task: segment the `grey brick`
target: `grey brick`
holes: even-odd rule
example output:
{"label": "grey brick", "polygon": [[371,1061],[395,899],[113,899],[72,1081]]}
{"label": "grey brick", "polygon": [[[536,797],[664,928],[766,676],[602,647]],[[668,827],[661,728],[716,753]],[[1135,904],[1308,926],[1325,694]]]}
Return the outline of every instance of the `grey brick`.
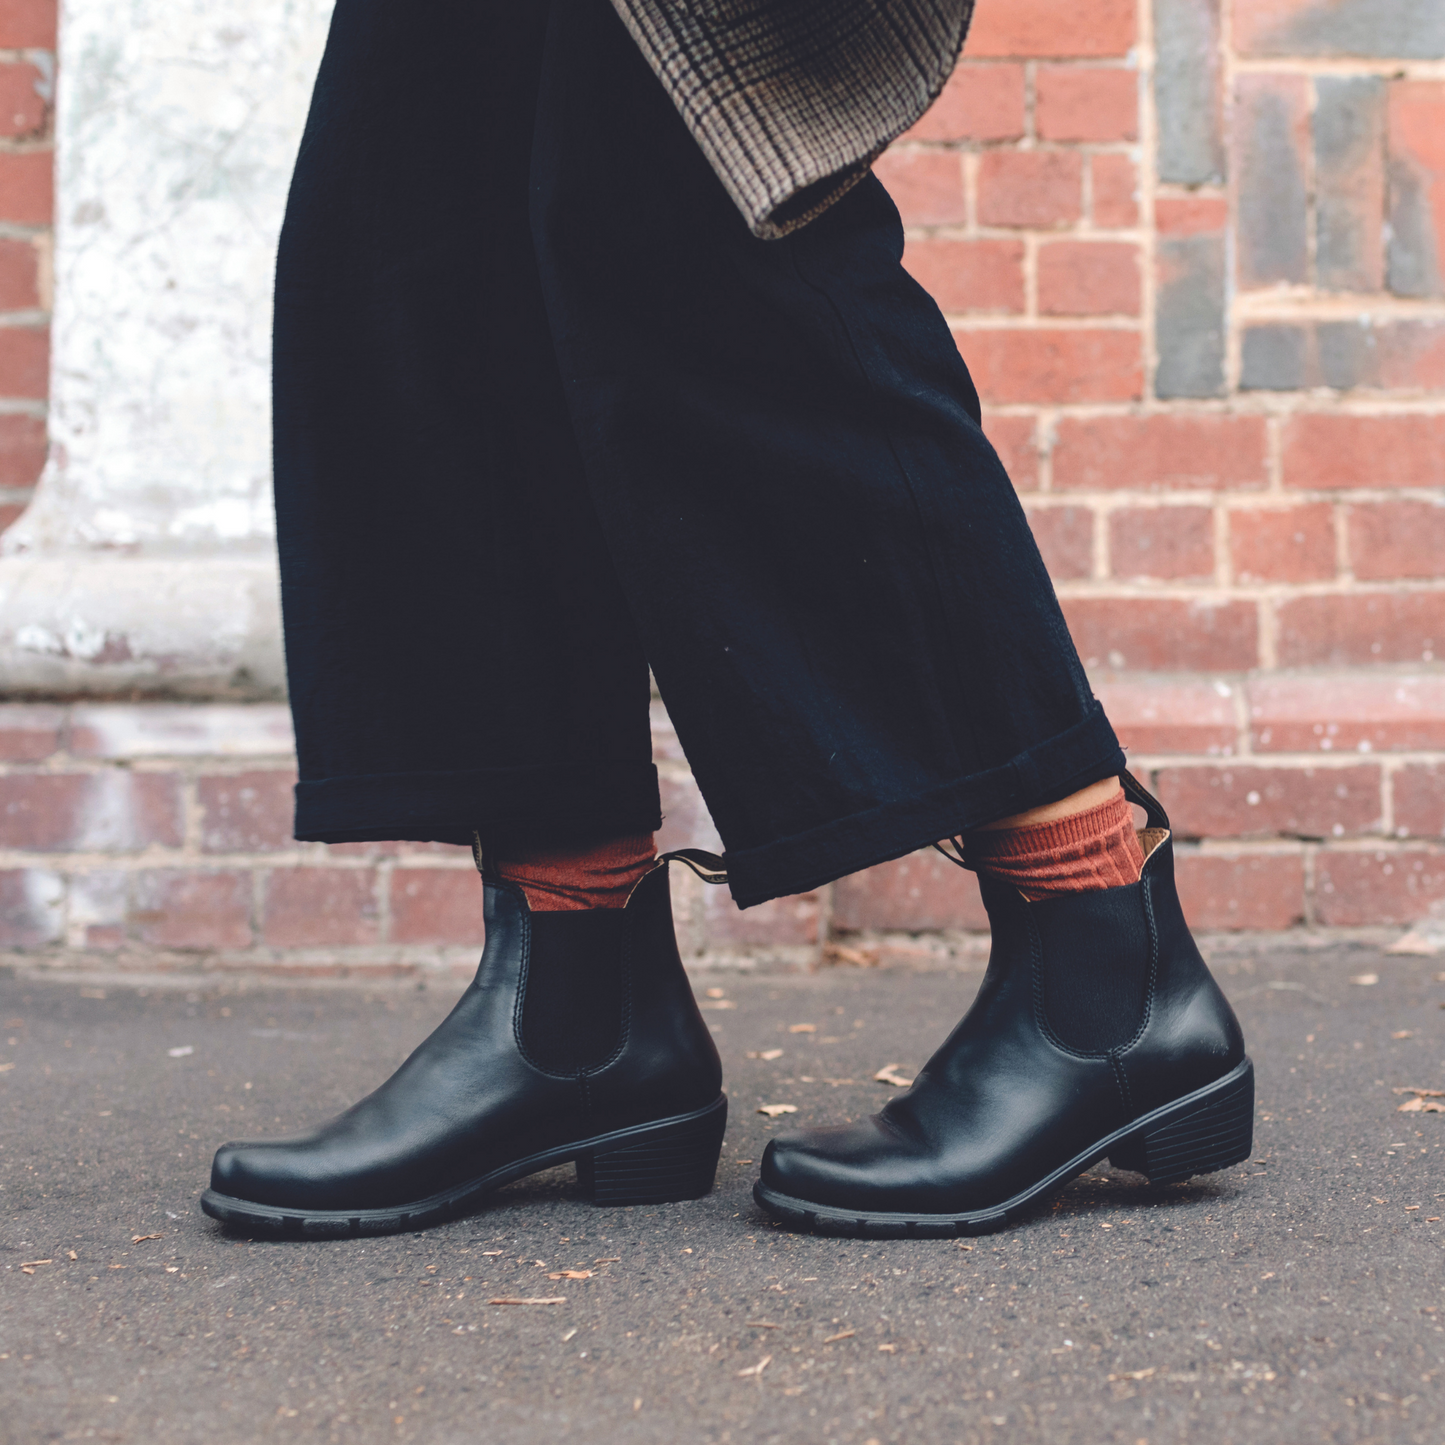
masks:
{"label": "grey brick", "polygon": [[1238,151],[1238,258],[1240,285],[1251,289],[1281,282],[1302,283],[1308,280],[1307,193],[1300,131],[1307,109],[1306,83],[1301,78],[1254,75],[1241,78],[1235,126]]}
{"label": "grey brick", "polygon": [[1376,291],[1383,285],[1385,182],[1384,156],[1386,87],[1384,81],[1376,77],[1325,78],[1316,81],[1317,100],[1314,117],[1317,211],[1316,263],[1318,284],[1327,290]]}
{"label": "grey brick", "polygon": [[1157,52],[1154,86],[1158,119],[1158,172],[1162,182],[1189,185],[1223,182],[1226,166],[1223,141],[1219,62],[1219,0],[1154,0],[1154,24]]}
{"label": "grey brick", "polygon": [[1306,384],[1308,337],[1305,327],[1285,324],[1267,324],[1250,327],[1242,335],[1240,388],[1244,390],[1298,390]]}
{"label": "grey brick", "polygon": [[1445,57],[1445,5],[1439,0],[1316,0],[1300,6],[1256,42],[1252,53],[1262,55],[1323,57],[1342,56],[1385,58],[1432,59]]}
{"label": "grey brick", "polygon": [[1156,345],[1159,358],[1155,382],[1156,395],[1163,398],[1219,396],[1225,391],[1225,245],[1223,235],[1206,234],[1180,237],[1160,237],[1158,253],[1160,281],[1156,312]]}
{"label": "grey brick", "polygon": [[1377,339],[1374,329],[1368,321],[1320,322],[1315,329],[1319,379],[1324,385],[1340,390],[1376,385],[1378,381]]}

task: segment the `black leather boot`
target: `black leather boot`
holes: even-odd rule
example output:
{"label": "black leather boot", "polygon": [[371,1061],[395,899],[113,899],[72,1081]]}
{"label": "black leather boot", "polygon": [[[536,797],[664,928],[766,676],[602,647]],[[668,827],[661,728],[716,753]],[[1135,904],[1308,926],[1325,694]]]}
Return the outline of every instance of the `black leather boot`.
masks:
{"label": "black leather boot", "polygon": [[1158,802],[1125,773],[1124,790],[1148,812],[1142,880],[1128,886],[1029,902],[1016,889],[979,879],[993,931],[990,964],[971,1009],[907,1091],[859,1124],[789,1133],[768,1143],[754,1194],[759,1205],[791,1225],[876,1237],[971,1235],[1001,1228],[1101,1159],[1165,1184],[1227,1167],[1247,1158],[1252,1144],[1253,1072],[1238,1023],[1189,935],[1175,887],[1168,820]]}
{"label": "black leather boot", "polygon": [[474,1209],[489,1192],[526,1174],[574,1160],[582,1189],[598,1204],[647,1204],[701,1197],[711,1189],[726,1122],[719,1056],[695,1002],[676,947],[665,859],[637,885],[624,909],[531,913],[522,890],[484,874],[486,941],[476,977],[448,1017],[380,1089],[317,1130],[296,1138],[228,1144],[219,1149],[201,1206],[213,1218],[250,1230],[325,1235],[384,1233],[426,1226]]}

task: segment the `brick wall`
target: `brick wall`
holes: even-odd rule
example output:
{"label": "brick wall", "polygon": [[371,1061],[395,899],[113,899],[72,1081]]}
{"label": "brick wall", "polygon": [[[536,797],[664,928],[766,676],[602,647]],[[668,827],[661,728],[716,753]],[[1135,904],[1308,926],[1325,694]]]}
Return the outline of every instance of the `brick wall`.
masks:
{"label": "brick wall", "polygon": [[[1204,930],[1403,928],[1445,897],[1445,4],[1403,0],[1143,0],[983,0],[962,68],[930,114],[878,164],[908,225],[907,263],[947,313],[986,402],[988,428],[1014,476],[1097,688],[1141,775],[1157,789],[1177,824],[1181,884],[1191,919]],[[283,710],[119,704],[0,706],[0,949],[103,966],[214,965],[395,971],[471,962],[478,939],[476,883],[467,854],[449,848],[297,845],[289,839],[290,736]],[[48,195],[49,10],[33,3],[0,3],[0,293],[0,507],[20,501],[40,467]],[[866,960],[957,950],[985,923],[971,878],[926,853],[739,915],[720,892],[677,878],[683,948],[696,959]],[[718,844],[662,710],[654,730],[667,813],[663,846]]]}
{"label": "brick wall", "polygon": [[55,70],[56,0],[0,0],[0,530],[9,525],[27,504],[45,458],[45,401],[48,391],[53,149],[52,129]]}

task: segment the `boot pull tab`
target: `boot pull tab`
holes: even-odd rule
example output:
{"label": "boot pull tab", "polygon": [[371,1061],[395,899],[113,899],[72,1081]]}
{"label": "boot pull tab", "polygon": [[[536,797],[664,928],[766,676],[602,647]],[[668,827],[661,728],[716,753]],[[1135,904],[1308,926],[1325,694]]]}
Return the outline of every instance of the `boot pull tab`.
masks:
{"label": "boot pull tab", "polygon": [[707,851],[696,849],[681,849],[662,854],[657,858],[655,867],[665,866],[672,861],[679,861],[687,866],[705,883],[720,885],[728,882],[728,874],[722,858]]}
{"label": "boot pull tab", "polygon": [[1119,774],[1122,787],[1128,800],[1144,809],[1146,813],[1148,829],[1170,830],[1171,826],[1167,815],[1159,801],[1140,784],[1126,769]]}

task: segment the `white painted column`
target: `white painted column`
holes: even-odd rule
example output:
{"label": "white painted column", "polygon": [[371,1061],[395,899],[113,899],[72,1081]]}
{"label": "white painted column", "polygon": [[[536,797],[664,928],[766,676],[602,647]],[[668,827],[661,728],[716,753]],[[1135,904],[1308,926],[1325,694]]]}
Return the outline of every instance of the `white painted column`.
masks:
{"label": "white painted column", "polygon": [[51,456],[32,505],[5,537],[0,562],[0,692],[276,697],[284,691],[270,478],[269,352],[274,255],[288,183],[331,7],[330,0],[63,0],[57,123],[56,277],[50,422]]}

